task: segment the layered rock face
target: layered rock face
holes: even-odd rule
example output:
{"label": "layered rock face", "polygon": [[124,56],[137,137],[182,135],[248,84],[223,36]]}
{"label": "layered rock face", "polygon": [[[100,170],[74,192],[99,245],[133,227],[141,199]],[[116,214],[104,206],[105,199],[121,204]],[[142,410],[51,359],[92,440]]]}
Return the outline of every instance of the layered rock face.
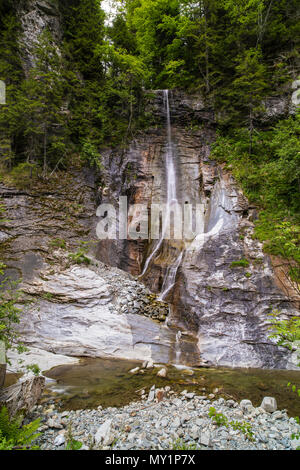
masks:
{"label": "layered rock face", "polygon": [[[183,109],[176,113],[176,106],[182,102],[182,97],[170,99],[171,108],[177,116],[172,131],[175,148],[175,164],[179,203],[201,203],[203,207],[203,226],[193,241],[183,243],[169,240],[153,260],[142,280],[153,292],[160,293],[168,269],[173,265],[180,249],[183,255],[175,279],[175,287],[171,289],[166,300],[170,303],[169,328],[150,319],[149,308],[141,299],[150,294],[142,285],[131,277],[140,275],[147,258],[153,251],[157,242],[129,240],[96,240],[96,209],[99,203],[110,203],[117,208],[119,196],[128,196],[128,204],[143,204],[150,208],[152,203],[164,201],[166,196],[166,169],[164,162],[166,147],[166,134],[161,93],[157,92],[152,111],[157,114],[158,127],[136,138],[126,151],[107,151],[104,155],[104,166],[106,170],[102,187],[98,188],[92,172],[79,170],[62,181],[30,191],[0,187],[10,221],[3,225],[0,232],[2,257],[8,266],[7,274],[14,279],[23,278],[23,290],[36,301],[26,308],[20,327],[24,341],[36,350],[68,356],[114,357],[165,362],[174,362],[177,355],[176,328],[185,329],[191,336],[183,336],[180,342],[181,363],[198,364],[203,360],[215,364],[231,366],[294,368],[289,352],[276,346],[268,337],[268,314],[277,309],[288,316],[297,314],[288,296],[279,288],[269,258],[264,255],[261,244],[252,239],[256,211],[245,198],[228,171],[210,160],[210,145],[214,137],[214,130],[209,119],[201,126],[184,128]],[[90,267],[73,266],[67,253],[77,253],[82,241],[91,242],[89,257],[101,260],[98,267],[94,261]],[[200,102],[185,100],[185,106],[192,106],[187,115],[194,117],[202,110]],[[159,312],[156,318],[164,320],[166,315]]]}
{"label": "layered rock face", "polygon": [[[21,287],[27,301],[21,306],[22,312],[19,328],[22,339],[30,349],[29,353],[20,359],[15,353],[10,355],[14,371],[24,368],[24,364],[36,363],[44,370],[60,364],[70,363],[69,357],[111,357],[134,360],[151,360],[155,362],[174,362],[176,358],[176,331],[163,325],[167,312],[166,305],[158,302],[144,286],[129,274],[96,261],[95,254],[97,246],[96,229],[97,222],[96,213],[98,192],[93,173],[88,170],[81,169],[49,183],[42,183],[32,191],[1,186],[0,195],[5,206],[8,219],[1,227],[1,258],[7,266],[6,275],[15,280],[22,279]],[[200,364],[197,344],[194,337],[185,336],[181,341],[182,363]],[[76,255],[82,246],[82,242],[88,243],[89,251],[86,255],[91,262],[87,265],[74,263],[69,254]]]}
{"label": "layered rock face", "polygon": [[[269,338],[268,315],[275,309],[288,317],[299,313],[285,291],[281,289],[270,260],[263,252],[261,244],[253,238],[256,209],[250,205],[227,170],[210,160],[210,146],[214,137],[214,130],[211,124],[213,116],[196,97],[185,98],[180,94],[173,93],[170,102],[173,140],[176,147],[176,175],[178,187],[179,203],[202,203],[204,207],[203,218],[203,229],[191,243],[187,243],[182,247],[183,257],[176,278],[176,285],[166,298],[171,304],[171,316],[168,323],[185,328],[199,336],[199,346],[201,357],[215,364],[230,366],[278,368],[296,368],[287,350],[276,346]],[[157,117],[157,128],[133,142],[128,150],[120,154],[113,152],[106,155],[106,165],[108,169],[105,192],[102,201],[115,204],[120,196],[128,195],[129,204],[144,204],[150,207],[151,203],[166,200],[166,171],[164,163],[166,136],[161,92],[157,92],[151,110]],[[158,242],[126,241],[100,242],[98,256],[106,261],[136,274],[141,273],[145,262]],[[169,251],[159,251],[152,261],[152,265],[142,279],[154,292],[160,292],[167,269],[176,261],[171,251],[178,249],[178,242],[168,241]],[[201,125],[195,126],[195,118]]]}

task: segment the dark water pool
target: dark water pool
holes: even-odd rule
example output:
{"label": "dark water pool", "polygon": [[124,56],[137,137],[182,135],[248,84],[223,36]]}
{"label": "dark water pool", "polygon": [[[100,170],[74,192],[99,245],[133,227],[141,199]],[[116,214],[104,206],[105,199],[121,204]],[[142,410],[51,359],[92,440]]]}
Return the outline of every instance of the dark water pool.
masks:
{"label": "dark water pool", "polygon": [[179,370],[172,366],[168,366],[168,377],[165,379],[157,377],[158,369],[147,370],[134,376],[128,372],[134,368],[142,365],[139,363],[119,360],[101,359],[84,359],[78,364],[57,367],[46,373],[47,377],[56,381],[47,385],[44,400],[51,398],[61,404],[61,408],[65,410],[75,409],[93,409],[100,405],[104,407],[120,407],[140,398],[138,391],[144,389],[148,392],[152,385],[159,387],[170,386],[172,390],[180,392],[184,390],[193,391],[200,395],[212,393],[216,388],[220,389],[216,396],[221,396],[227,399],[232,398],[236,400],[249,399],[253,402],[254,406],[259,406],[264,396],[274,396],[277,400],[279,409],[287,409],[291,416],[300,415],[300,398],[287,387],[287,382],[292,382],[300,388],[300,371],[270,371],[255,369],[232,369],[218,368],[183,370]]}

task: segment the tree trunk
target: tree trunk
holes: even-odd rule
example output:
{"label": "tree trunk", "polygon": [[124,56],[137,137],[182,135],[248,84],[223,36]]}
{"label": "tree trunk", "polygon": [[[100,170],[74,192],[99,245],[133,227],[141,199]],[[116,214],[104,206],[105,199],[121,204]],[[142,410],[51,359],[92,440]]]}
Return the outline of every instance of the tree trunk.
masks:
{"label": "tree trunk", "polygon": [[0,387],[1,389],[4,385],[6,374],[6,359],[5,350],[5,346],[3,342],[0,342]]}
{"label": "tree trunk", "polygon": [[40,398],[44,389],[45,385],[45,377],[41,376],[30,377],[25,380],[20,379],[16,384],[9,387],[5,389],[1,390],[0,397],[0,407],[5,405],[9,412],[10,416],[14,416],[21,412],[26,415],[28,413],[32,411],[32,409],[36,404]]}

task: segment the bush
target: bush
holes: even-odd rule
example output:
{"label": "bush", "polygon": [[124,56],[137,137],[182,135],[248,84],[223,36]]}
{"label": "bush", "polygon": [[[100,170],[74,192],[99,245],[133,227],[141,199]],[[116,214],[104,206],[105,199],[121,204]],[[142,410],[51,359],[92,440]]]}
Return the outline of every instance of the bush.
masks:
{"label": "bush", "polygon": [[235,430],[242,432],[249,441],[254,441],[254,435],[252,431],[251,425],[245,421],[244,422],[234,421],[229,421],[227,417],[222,413],[217,413],[216,409],[212,406],[209,411],[209,416],[216,424],[216,425],[220,427],[223,426],[227,428],[230,426],[231,427]]}
{"label": "bush", "polygon": [[87,256],[87,254],[89,250],[88,243],[82,242],[81,243],[81,247],[74,253],[70,253],[68,256],[71,261],[75,264],[81,264],[90,265],[91,263],[90,257],[89,259]]}
{"label": "bush", "polygon": [[237,261],[231,263],[230,267],[232,268],[241,267],[249,267],[249,263],[250,264],[248,260],[244,259]]}
{"label": "bush", "polygon": [[81,153],[81,159],[85,162],[86,162],[91,166],[96,168],[100,170],[102,169],[101,156],[97,150],[97,149],[94,143],[89,139],[85,139],[82,144]]}
{"label": "bush", "polygon": [[10,418],[8,411],[4,406],[0,411],[0,450],[38,450],[38,447],[33,445],[34,441],[41,435],[37,433],[37,430],[40,426],[40,419],[34,421],[29,424],[22,426],[23,417],[22,416],[15,418]]}

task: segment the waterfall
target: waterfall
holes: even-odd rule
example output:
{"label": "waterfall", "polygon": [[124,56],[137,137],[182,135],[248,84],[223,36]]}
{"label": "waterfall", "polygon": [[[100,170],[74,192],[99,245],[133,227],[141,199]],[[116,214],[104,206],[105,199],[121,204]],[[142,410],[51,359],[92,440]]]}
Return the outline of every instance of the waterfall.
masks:
{"label": "waterfall", "polygon": [[[163,102],[167,123],[167,143],[165,155],[165,165],[167,184],[166,188],[167,190],[166,195],[167,215],[164,221],[160,237],[154,249],[148,257],[145,263],[143,271],[140,277],[144,276],[148,270],[151,263],[155,258],[155,256],[161,252],[164,245],[166,230],[170,223],[170,218],[172,206],[178,203],[176,170],[175,163],[175,145],[172,136],[171,115],[170,111],[169,90],[163,90]],[[175,260],[167,269],[164,280],[160,296],[160,300],[164,300],[168,293],[171,291],[175,284],[177,272],[181,263],[183,256],[183,252],[181,249]]]}

